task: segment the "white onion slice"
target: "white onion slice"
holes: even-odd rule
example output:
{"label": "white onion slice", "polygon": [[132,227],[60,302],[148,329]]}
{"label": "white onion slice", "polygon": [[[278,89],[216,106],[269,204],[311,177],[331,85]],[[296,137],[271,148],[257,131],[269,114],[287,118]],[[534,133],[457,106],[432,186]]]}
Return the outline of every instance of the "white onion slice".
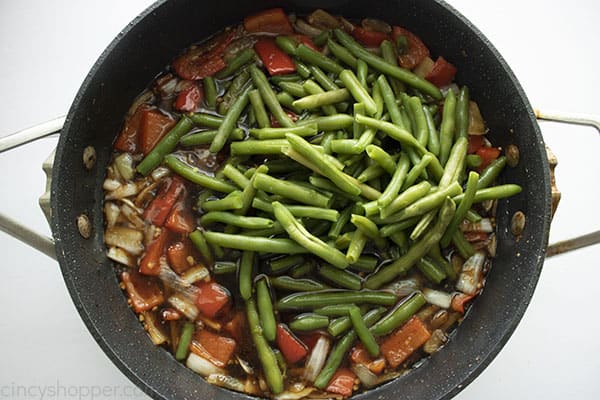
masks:
{"label": "white onion slice", "polygon": [[136,262],[135,258],[128,253],[122,249],[118,247],[110,247],[107,253],[107,257],[112,260],[125,265],[132,268],[136,266]]}
{"label": "white onion slice", "polygon": [[490,233],[494,231],[494,229],[491,220],[488,218],[483,218],[477,222],[464,222],[460,225],[460,229],[464,232],[479,232]]}
{"label": "white onion slice", "polygon": [[114,227],[118,219],[120,212],[120,208],[114,203],[110,202],[106,202],[104,206],[104,212],[106,217],[107,227],[110,228]]}
{"label": "white onion slice", "polygon": [[392,293],[397,296],[402,297],[407,296],[420,289],[421,283],[418,278],[409,278],[394,282],[386,286],[381,290],[384,290]]}
{"label": "white onion slice", "polygon": [[[132,223],[134,227],[138,229],[143,230],[145,226],[145,222],[140,216],[135,205],[133,208],[125,203],[121,207],[121,211],[128,221]],[[128,200],[127,198],[122,200]]]}
{"label": "white onion slice", "polygon": [[107,200],[120,199],[131,196],[135,195],[139,192],[139,188],[137,184],[132,183],[128,183],[118,187],[118,188],[108,193],[105,198]]}
{"label": "white onion slice", "polygon": [[105,243],[109,246],[115,246],[123,249],[133,255],[140,255],[144,249],[142,242],[143,238],[143,234],[141,231],[131,228],[119,226],[112,226],[114,227],[107,228],[105,232]]}
{"label": "white onion slice", "polygon": [[157,324],[156,317],[154,313],[150,311],[146,311],[142,313],[144,321],[144,326],[150,337],[153,343],[158,346],[166,342],[168,339],[166,335],[163,331]]}
{"label": "white onion slice", "polygon": [[423,288],[422,292],[426,300],[430,304],[435,305],[441,308],[447,309],[450,307],[452,299],[452,295],[446,292],[436,290],[428,288]]}
{"label": "white onion slice", "polygon": [[104,180],[103,185],[103,189],[109,191],[113,191],[117,189],[121,186],[121,183],[117,180],[108,178]]}
{"label": "white onion slice", "polygon": [[177,293],[168,298],[169,305],[170,304],[189,319],[194,321],[198,317],[199,311],[195,304],[194,304],[186,298],[180,293]]}
{"label": "white onion slice", "polygon": [[190,352],[186,361],[186,366],[195,372],[205,377],[206,377],[212,374],[226,375],[226,371],[216,366],[205,358],[199,356],[194,353]]}
{"label": "white onion slice", "polygon": [[181,279],[185,282],[191,285],[196,282],[204,279],[209,276],[210,272],[207,268],[201,265],[198,265],[191,268],[186,271],[181,275]]}
{"label": "white onion slice", "polygon": [[479,251],[464,262],[462,269],[456,284],[456,289],[464,293],[472,295],[476,293],[480,286],[482,278],[483,264],[485,260],[485,253]]}
{"label": "white onion slice", "polygon": [[130,180],[134,177],[135,173],[133,166],[133,161],[132,156],[128,153],[123,153],[115,158],[114,164],[123,178],[126,180]]}
{"label": "white onion slice", "polygon": [[378,377],[374,373],[370,371],[368,367],[363,364],[353,364],[351,368],[354,373],[355,373],[361,382],[365,387],[370,388],[378,384]]}
{"label": "white onion slice", "polygon": [[307,387],[298,392],[286,391],[285,391],[275,396],[274,397],[275,400],[298,400],[306,397],[310,395],[316,389],[313,387]]}
{"label": "white onion slice", "polygon": [[151,176],[154,181],[157,181],[161,179],[170,174],[170,170],[168,168],[160,166],[161,167],[158,167],[152,171]]}
{"label": "white onion slice", "polygon": [[238,379],[228,375],[222,374],[212,373],[206,377],[206,381],[209,383],[232,390],[240,392],[244,392],[245,386],[243,382]]}
{"label": "white onion slice", "polygon": [[322,369],[327,357],[330,345],[330,340],[325,336],[320,336],[315,345],[306,363],[305,367],[304,378],[306,381],[313,382]]}

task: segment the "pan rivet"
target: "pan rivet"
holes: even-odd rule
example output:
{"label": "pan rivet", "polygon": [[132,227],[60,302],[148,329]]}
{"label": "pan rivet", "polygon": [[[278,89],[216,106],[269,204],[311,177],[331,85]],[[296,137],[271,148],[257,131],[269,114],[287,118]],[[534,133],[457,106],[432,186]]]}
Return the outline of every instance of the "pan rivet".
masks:
{"label": "pan rivet", "polygon": [[77,225],[79,232],[84,239],[88,239],[91,235],[91,224],[89,219],[87,215],[86,214],[82,214],[77,217]]}
{"label": "pan rivet", "polygon": [[511,230],[513,234],[513,235],[518,236],[517,237],[521,235],[524,229],[525,225],[525,214],[521,211],[517,211],[513,216],[511,222]]}
{"label": "pan rivet", "polygon": [[91,146],[88,146],[84,148],[83,153],[83,162],[86,169],[90,170],[94,167],[96,160],[96,153],[95,148]]}

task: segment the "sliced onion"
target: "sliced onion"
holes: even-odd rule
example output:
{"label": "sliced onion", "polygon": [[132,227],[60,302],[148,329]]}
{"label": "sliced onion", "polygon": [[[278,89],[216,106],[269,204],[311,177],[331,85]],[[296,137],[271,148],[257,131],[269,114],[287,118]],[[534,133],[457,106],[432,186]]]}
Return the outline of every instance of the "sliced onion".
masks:
{"label": "sliced onion", "polygon": [[114,165],[121,175],[125,180],[132,180],[135,174],[135,171],[133,167],[133,161],[132,156],[128,153],[123,153],[115,158]]}
{"label": "sliced onion", "polygon": [[456,284],[456,289],[467,294],[475,294],[479,288],[481,284],[483,268],[483,264],[485,260],[485,253],[479,251],[464,262],[462,269]]}
{"label": "sliced onion", "polygon": [[339,28],[341,25],[340,21],[332,15],[322,9],[317,9],[310,14],[307,18],[308,23],[312,26],[320,30],[323,30]]}
{"label": "sliced onion", "polygon": [[245,386],[243,382],[236,378],[224,374],[212,373],[206,377],[206,381],[209,383],[232,390],[240,392],[244,392]]}
{"label": "sliced onion", "polygon": [[128,183],[124,185],[121,185],[116,189],[109,192],[105,197],[106,200],[120,199],[131,196],[135,195],[139,192],[139,188],[137,184],[132,183]]}
{"label": "sliced onion", "polygon": [[494,231],[493,224],[489,218],[483,218],[477,222],[464,222],[460,225],[460,229],[464,232],[479,232],[490,233]]}
{"label": "sliced onion", "polygon": [[254,369],[250,364],[250,363],[241,358],[237,355],[236,354],[236,358],[239,364],[246,374],[250,375],[254,375],[255,373]]}
{"label": "sliced onion", "polygon": [[125,265],[132,268],[136,266],[136,259],[124,250],[118,247],[109,247],[107,254],[107,257],[112,260]]}
{"label": "sliced onion", "polygon": [[468,135],[486,135],[486,129],[484,121],[478,106],[476,102],[470,100],[469,105],[469,114]]}
{"label": "sliced onion", "polygon": [[433,331],[431,336],[424,345],[423,349],[426,353],[431,354],[439,350],[442,346],[447,340],[447,336],[441,329],[437,329]]}
{"label": "sliced onion", "polygon": [[446,292],[436,290],[428,288],[423,288],[422,292],[427,302],[431,304],[435,305],[441,308],[447,309],[450,307],[452,299],[452,295]]}
{"label": "sliced onion", "polygon": [[370,388],[378,384],[378,379],[377,375],[370,371],[368,367],[363,364],[353,364],[351,368],[352,370],[357,376],[361,382],[365,387]]}
{"label": "sliced onion", "polygon": [[154,182],[144,187],[143,188],[136,197],[134,201],[135,205],[139,207],[143,207],[146,203],[148,201],[152,199],[153,195],[152,196],[152,191],[158,186],[159,182]]}
{"label": "sliced onion", "polygon": [[164,167],[161,166],[152,171],[151,176],[154,181],[157,181],[161,179],[170,174],[170,170],[168,168]]}
{"label": "sliced onion", "polygon": [[212,374],[226,375],[226,371],[216,366],[205,358],[201,357],[194,353],[190,352],[186,361],[186,366],[195,372],[205,377],[206,377]]}
{"label": "sliced onion", "polygon": [[320,336],[315,345],[305,365],[304,380],[311,382],[315,382],[314,381],[320,372],[327,358],[329,350],[330,344],[330,340],[325,336]]}
{"label": "sliced onion", "polygon": [[196,282],[204,279],[209,276],[210,273],[208,269],[202,265],[197,265],[185,271],[181,276],[181,279],[191,285]]}
{"label": "sliced onion", "polygon": [[167,336],[163,330],[157,322],[157,319],[155,313],[151,311],[142,312],[144,322],[144,326],[150,337],[153,343],[158,346],[164,343],[168,340]]}
{"label": "sliced onion", "polygon": [[414,73],[422,78],[425,78],[432,70],[434,65],[434,61],[429,57],[425,57],[414,69],[413,71]]}
{"label": "sliced onion", "polygon": [[165,257],[160,257],[160,264],[159,277],[166,286],[172,289],[179,294],[183,296],[188,300],[193,303],[197,297],[199,289],[181,278],[177,273],[172,270],[166,262]]}
{"label": "sliced onion", "polygon": [[492,258],[496,256],[497,246],[497,238],[494,232],[489,237],[489,241],[487,245],[487,250],[489,254]]}
{"label": "sliced onion", "polygon": [[295,30],[302,34],[312,37],[316,37],[318,35],[323,31],[309,24],[305,21],[302,19],[298,19],[294,24],[294,26]]}
{"label": "sliced onion", "polygon": [[256,379],[252,377],[248,377],[245,382],[244,385],[244,393],[257,396],[260,394],[260,389]]}
{"label": "sliced onion", "polygon": [[421,285],[421,281],[417,278],[410,278],[394,282],[384,287],[383,290],[393,293],[397,296],[402,297],[407,296],[420,289]]}
{"label": "sliced onion", "polygon": [[381,20],[377,19],[370,18],[366,18],[361,21],[361,26],[365,29],[371,31],[375,31],[384,33],[388,34],[392,32],[392,27],[387,23]]}
{"label": "sliced onion", "polygon": [[118,219],[120,213],[120,209],[115,203],[111,202],[105,202],[104,207],[104,213],[106,217],[107,226],[108,228],[112,228],[116,223]]}
{"label": "sliced onion", "polygon": [[308,396],[314,391],[317,390],[313,387],[307,387],[297,392],[289,391],[285,391],[273,397],[276,400],[298,400]]}
{"label": "sliced onion", "polygon": [[156,89],[160,92],[161,98],[168,98],[173,96],[175,92],[178,82],[178,78],[171,74],[168,74],[161,77],[156,80],[157,85]]}
{"label": "sliced onion", "polygon": [[104,180],[103,185],[103,189],[109,191],[113,191],[117,189],[121,186],[121,183],[117,180],[108,178]]}
{"label": "sliced onion", "polygon": [[[133,207],[126,203],[121,206],[121,210],[124,216],[132,223],[134,227],[141,230],[144,228],[145,224],[144,220],[140,216],[139,211],[135,205],[129,201]],[[122,200],[128,200],[127,198]]]}
{"label": "sliced onion", "polygon": [[177,293],[168,298],[169,305],[170,304],[189,319],[194,321],[198,317],[199,311],[195,304],[188,299],[180,293]]}
{"label": "sliced onion", "polygon": [[142,242],[143,237],[143,233],[138,230],[126,227],[118,226],[114,226],[106,229],[104,238],[107,245],[119,247],[133,255],[140,255],[144,249]]}

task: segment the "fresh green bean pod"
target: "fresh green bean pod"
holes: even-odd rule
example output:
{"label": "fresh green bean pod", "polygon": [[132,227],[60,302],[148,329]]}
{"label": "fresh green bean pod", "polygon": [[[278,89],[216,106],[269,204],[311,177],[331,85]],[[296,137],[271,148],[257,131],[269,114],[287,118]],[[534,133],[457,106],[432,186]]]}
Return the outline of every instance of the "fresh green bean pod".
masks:
{"label": "fresh green bean pod", "polygon": [[243,207],[242,192],[235,190],[223,198],[216,200],[208,200],[200,204],[203,211],[208,212],[219,211],[234,210],[238,210]]}
{"label": "fresh green bean pod", "polygon": [[238,269],[238,267],[236,263],[231,261],[217,261],[213,266],[213,267],[212,271],[214,275],[224,275],[236,273]]}
{"label": "fresh green bean pod", "polygon": [[301,255],[287,255],[289,256],[284,256],[270,261],[269,264],[271,272],[278,274],[285,271],[290,268],[303,262],[305,258]]}
{"label": "fresh green bean pod", "polygon": [[356,230],[353,235],[346,254],[346,259],[348,263],[352,264],[356,262],[360,257],[364,248],[368,241],[368,236],[364,232],[360,230]]}
{"label": "fresh green bean pod", "polygon": [[295,292],[304,292],[321,291],[329,288],[328,286],[320,282],[316,281],[312,279],[299,279],[284,275],[270,278],[271,285],[277,289]]}
{"label": "fresh green bean pod", "polygon": [[373,358],[374,357],[378,356],[380,352],[379,346],[376,341],[375,338],[363,320],[362,316],[358,307],[355,306],[348,311],[349,316],[355,331],[358,337],[363,344],[365,348]]}
{"label": "fresh green bean pod", "polygon": [[312,109],[334,104],[342,102],[350,99],[350,92],[345,88],[341,88],[343,89],[338,89],[329,91],[325,91],[321,93],[317,94],[312,94],[298,99],[293,102],[293,106],[294,106],[300,109]]}
{"label": "fresh green bean pod", "polygon": [[440,241],[441,246],[444,248],[448,246],[453,236],[459,225],[463,220],[467,212],[471,207],[476,192],[479,179],[479,174],[474,171],[470,171],[464,194],[464,199],[460,203],[446,231]]}
{"label": "fresh green bean pod", "polygon": [[463,86],[460,90],[459,94],[457,98],[456,107],[456,138],[465,137],[463,138],[468,138],[469,116],[469,90],[467,86]]}
{"label": "fresh green bean pod", "polygon": [[302,121],[298,121],[297,126],[300,126],[316,122],[318,127],[319,131],[336,131],[348,128],[352,125],[354,121],[353,117],[347,114],[335,114],[337,115],[321,116],[309,119]]}
{"label": "fresh green bean pod", "polygon": [[170,154],[164,157],[164,162],[167,167],[177,174],[190,181],[204,187],[205,188],[225,193],[229,193],[237,189],[235,186],[204,174],[199,168],[191,166],[188,164],[182,161],[176,156],[172,154]]}
{"label": "fresh green bean pod", "polygon": [[262,252],[286,254],[294,254],[307,253],[307,250],[290,239],[269,238],[235,234],[229,234],[211,231],[204,232],[204,237],[208,243],[228,248],[243,250]]}
{"label": "fresh green bean pod", "polygon": [[193,126],[193,122],[186,116],[182,116],[175,126],[169,131],[143,159],[138,165],[136,169],[139,173],[145,176],[147,175],[159,165],[167,155],[173,151],[182,137],[190,131]]}
{"label": "fresh green bean pod", "polygon": [[482,189],[487,187],[491,185],[496,179],[505,167],[506,163],[506,156],[501,156],[493,161],[482,171],[477,184],[477,189]]}
{"label": "fresh green bean pod", "polygon": [[[480,189],[478,189],[475,194],[473,201],[473,203],[477,203],[482,202],[488,200],[494,200],[504,198],[511,197],[520,193],[522,189],[519,185],[513,184],[506,184]],[[464,200],[464,194],[459,194],[452,198],[457,204]]]}
{"label": "fresh green bean pod", "polygon": [[265,75],[259,68],[252,64],[249,68],[250,74],[255,87],[259,90],[264,103],[271,112],[280,125],[284,127],[291,127],[295,125],[289,116],[285,112],[282,108]]}
{"label": "fresh green bean pod", "polygon": [[403,221],[397,223],[393,223],[382,226],[380,230],[380,234],[384,237],[390,237],[393,235],[401,232],[416,225],[420,219],[420,217],[416,217],[410,218]]}
{"label": "fresh green bean pod", "polygon": [[265,106],[259,91],[256,89],[252,89],[248,94],[249,100],[251,104],[254,111],[255,118],[259,128],[266,128],[270,127],[270,120],[265,108]]}
{"label": "fresh green bean pod", "polygon": [[296,56],[300,59],[308,64],[315,65],[329,72],[334,72],[332,73],[339,74],[343,69],[343,67],[333,60],[310,48],[303,44],[300,44],[296,49]]}
{"label": "fresh green bean pod", "polygon": [[341,61],[355,70],[357,67],[357,58],[352,55],[345,47],[337,43],[331,39],[327,39],[327,46],[334,56]]}
{"label": "fresh green bean pod", "polygon": [[216,110],[216,104],[217,92],[216,83],[214,78],[209,76],[203,79],[203,85],[204,97],[206,105],[211,109]]}
{"label": "fresh green bean pod", "polygon": [[206,262],[211,265],[213,264],[214,258],[211,250],[206,240],[202,231],[198,229],[196,230],[188,235],[188,236]]}
{"label": "fresh green bean pod", "polygon": [[294,39],[288,36],[281,35],[277,35],[275,39],[276,45],[283,51],[288,54],[293,56],[296,55],[296,50],[297,44]]}
{"label": "fresh green bean pod", "polygon": [[355,120],[359,123],[380,130],[384,132],[393,139],[399,142],[404,146],[408,146],[409,148],[413,148],[420,154],[424,154],[428,152],[423,145],[417,141],[415,137],[405,130],[389,122],[379,120],[361,115],[356,115]]}
{"label": "fresh green bean pod", "polygon": [[323,264],[318,270],[318,274],[329,281],[334,283],[338,286],[347,289],[356,290],[360,290],[362,283],[362,279],[357,275],[351,272],[344,270],[340,271],[340,269],[326,264]]}
{"label": "fresh green bean pod", "polygon": [[202,113],[194,113],[192,114],[188,114],[188,118],[196,125],[203,127],[214,128],[218,128],[221,124],[223,120],[223,117],[218,116],[210,114]]}
{"label": "fresh green bean pod", "polygon": [[328,290],[316,292],[302,293],[297,293],[289,295],[279,300],[277,304],[277,310],[282,311],[300,309],[313,309],[332,304],[346,304],[350,303],[359,304],[372,304],[386,306],[394,305],[397,300],[396,296],[391,293],[383,291],[363,290],[356,291],[352,290],[336,289],[338,290]]}
{"label": "fresh green bean pod", "polygon": [[433,260],[426,257],[424,257],[417,262],[417,267],[423,274],[428,279],[432,282],[436,284],[440,284],[448,276],[442,267],[436,264]]}
{"label": "fresh green bean pod", "polygon": [[240,294],[244,300],[248,300],[252,297],[253,283],[253,274],[254,266],[255,252],[251,251],[243,251],[240,261],[238,278]]}
{"label": "fresh green bean pod", "polygon": [[295,82],[288,82],[282,81],[284,82],[279,82],[278,85],[281,89],[295,97],[303,97],[308,95],[308,94],[301,83]]}
{"label": "fresh green bean pod", "polygon": [[321,193],[313,189],[291,182],[273,178],[265,174],[257,174],[257,175],[253,184],[256,189],[263,190],[269,193],[272,193],[310,205],[318,207],[327,208],[331,205],[332,198]]}
{"label": "fresh green bean pod", "polygon": [[193,333],[194,333],[195,325],[193,322],[185,322],[183,327],[181,331],[181,335],[176,349],[175,358],[180,361],[185,359],[187,357],[189,350],[189,346],[191,342]]}
{"label": "fresh green bean pod", "polygon": [[418,310],[426,304],[425,298],[421,292],[417,292],[398,305],[390,312],[374,324],[369,330],[376,336],[382,336],[390,333],[410,319]]}
{"label": "fresh green bean pod", "polygon": [[[190,134],[184,136],[180,139],[179,144],[185,147],[191,147],[200,145],[209,144],[213,141],[218,131],[216,130],[208,130]],[[231,133],[230,138],[232,140],[243,140],[245,136],[243,129],[239,128],[234,128]]]}
{"label": "fresh green bean pod", "polygon": [[434,121],[433,116],[430,110],[427,106],[423,106],[423,112],[425,116],[428,130],[428,138],[427,147],[430,152],[437,157],[440,153],[440,137],[438,132]]}
{"label": "fresh green bean pod", "polygon": [[[320,219],[333,222],[337,221],[339,217],[339,212],[334,209],[323,208],[319,207],[295,205],[287,205],[288,210],[297,218],[305,218]],[[273,208],[270,202],[257,198],[255,198],[252,203],[253,207],[266,212],[273,213]]]}
{"label": "fresh green bean pod", "polygon": [[320,329],[325,328],[329,325],[329,317],[312,313],[306,313],[296,316],[289,324],[289,326],[292,331],[305,332],[312,331]]}
{"label": "fresh green bean pod", "polygon": [[449,90],[445,98],[441,124],[440,129],[440,150],[439,157],[440,163],[444,166],[447,162],[454,139],[456,127],[456,98],[453,91]]}
{"label": "fresh green bean pod", "polygon": [[383,208],[389,205],[398,194],[403,184],[410,166],[410,162],[408,158],[405,153],[401,153],[400,157],[397,164],[391,179],[388,185],[382,194],[377,201],[380,208]]}
{"label": "fresh green bean pod", "polygon": [[252,48],[247,48],[242,50],[231,60],[227,64],[225,68],[215,74],[216,79],[223,79],[233,74],[239,70],[243,66],[255,59],[256,54]]}
{"label": "fresh green bean pod", "polygon": [[289,145],[286,139],[274,139],[270,140],[248,140],[236,142],[231,142],[230,149],[232,155],[251,155],[274,154],[281,154],[283,148]]}
{"label": "fresh green bean pod", "polygon": [[359,103],[363,103],[365,108],[366,113],[369,115],[374,115],[377,111],[377,106],[375,102],[364,87],[361,85],[353,71],[349,70],[344,70],[340,72],[339,76],[343,83],[346,88],[351,94],[354,99]]}
{"label": "fresh green bean pod", "polygon": [[217,107],[219,114],[226,115],[229,109],[232,105],[240,96],[250,83],[250,77],[248,72],[245,70],[236,75],[227,89],[227,90],[221,98],[221,100]]}
{"label": "fresh green bean pod", "polygon": [[316,314],[323,315],[329,317],[335,317],[348,316],[348,311],[353,308],[358,306],[354,304],[351,303],[347,304],[337,304],[329,305],[312,310]]}
{"label": "fresh green bean pod", "polygon": [[419,162],[415,165],[413,167],[407,174],[402,186],[401,191],[403,191],[412,186],[417,180],[425,171],[428,166],[433,160],[435,156],[431,153],[425,153],[421,158]]}
{"label": "fresh green bean pod", "polygon": [[260,140],[284,139],[287,132],[288,133],[292,133],[302,137],[309,136],[314,136],[317,132],[317,123],[312,123],[301,126],[296,126],[288,128],[254,128],[249,130],[250,134]]}
{"label": "fresh green bean pod", "polygon": [[269,341],[274,341],[276,336],[276,322],[273,309],[273,305],[266,277],[260,277],[256,283],[256,302],[261,325],[263,330],[264,337]]}
{"label": "fresh green bean pod", "polygon": [[252,87],[251,85],[247,85],[245,89],[241,92],[239,96],[233,103],[227,112],[223,121],[219,127],[217,133],[208,150],[212,153],[217,153],[222,149],[235,127],[240,116],[248,104],[248,93]]}

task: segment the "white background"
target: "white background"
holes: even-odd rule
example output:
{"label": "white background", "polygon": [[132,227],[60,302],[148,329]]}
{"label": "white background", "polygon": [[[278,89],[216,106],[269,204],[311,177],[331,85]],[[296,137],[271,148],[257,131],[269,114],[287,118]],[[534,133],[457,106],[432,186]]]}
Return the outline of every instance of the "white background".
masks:
{"label": "white background", "polygon": [[[82,323],[68,294],[57,264],[53,261],[0,232],[1,273],[0,288],[0,398],[17,394],[20,386],[27,387],[27,398],[40,398],[38,388],[47,390],[45,398],[90,398],[100,390],[106,390],[102,397],[143,398],[100,350]],[[461,400],[500,399],[600,399],[600,324],[597,295],[600,291],[600,245],[547,261],[532,302],[521,323],[504,349],[480,377],[457,397]],[[0,137],[66,113],[81,82],[99,55],[117,33],[151,2],[146,0],[74,1],[1,0],[0,5]],[[492,2],[453,0],[452,4],[484,32],[512,67],[534,106],[538,108],[599,114],[600,66],[598,43],[600,36],[600,6],[596,0],[550,1],[507,0]],[[541,123],[544,136],[560,160],[557,176],[563,199],[551,230],[551,240],[556,241],[599,228],[600,170],[598,156],[600,137],[593,129]],[[56,139],[45,140],[0,156],[0,210],[47,234],[49,230],[36,201],[46,183],[40,165],[55,146]]]}

